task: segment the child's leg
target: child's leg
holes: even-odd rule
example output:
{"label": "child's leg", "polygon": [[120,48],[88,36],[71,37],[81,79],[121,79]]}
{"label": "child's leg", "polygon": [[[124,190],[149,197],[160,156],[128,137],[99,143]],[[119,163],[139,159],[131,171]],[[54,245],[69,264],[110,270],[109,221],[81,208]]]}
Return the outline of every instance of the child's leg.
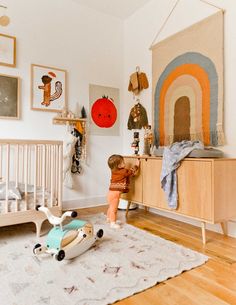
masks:
{"label": "child's leg", "polygon": [[110,195],[110,190],[109,193],[107,195],[108,211],[107,209],[107,222],[111,221],[110,220],[110,212],[111,208],[109,207],[111,207],[110,200],[111,202]]}
{"label": "child's leg", "polygon": [[110,220],[111,222],[115,222],[116,220],[117,211],[119,203],[120,193],[119,191],[109,191],[107,196],[109,207],[107,212],[107,216]]}

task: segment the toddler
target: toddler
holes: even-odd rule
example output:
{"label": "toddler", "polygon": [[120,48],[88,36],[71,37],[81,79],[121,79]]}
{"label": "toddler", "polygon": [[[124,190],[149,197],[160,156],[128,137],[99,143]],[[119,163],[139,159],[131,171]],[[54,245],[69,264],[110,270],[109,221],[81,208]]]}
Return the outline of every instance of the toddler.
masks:
{"label": "toddler", "polygon": [[122,193],[127,193],[129,190],[129,180],[131,176],[135,176],[137,174],[139,167],[139,161],[137,158],[137,165],[129,169],[125,168],[125,164],[124,159],[121,155],[113,155],[108,158],[108,165],[111,170],[111,178],[109,190],[107,197],[108,202],[109,206],[107,213],[107,220],[112,228],[120,228],[120,225],[116,223],[116,219],[117,211],[119,203],[120,195]]}

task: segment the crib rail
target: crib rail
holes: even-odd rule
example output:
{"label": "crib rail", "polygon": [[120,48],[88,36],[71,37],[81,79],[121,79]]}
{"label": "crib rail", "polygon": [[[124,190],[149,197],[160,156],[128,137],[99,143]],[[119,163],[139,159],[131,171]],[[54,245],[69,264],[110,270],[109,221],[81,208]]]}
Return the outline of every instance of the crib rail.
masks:
{"label": "crib rail", "polygon": [[[63,144],[61,141],[37,140],[26,140],[4,139],[0,139],[0,180],[1,188],[5,187],[4,198],[0,198],[2,209],[0,213],[8,214],[12,212],[19,212],[31,210],[34,210],[36,205],[39,204],[51,208],[57,206],[61,207],[62,195],[62,150]],[[19,191],[20,196],[16,197]]]}

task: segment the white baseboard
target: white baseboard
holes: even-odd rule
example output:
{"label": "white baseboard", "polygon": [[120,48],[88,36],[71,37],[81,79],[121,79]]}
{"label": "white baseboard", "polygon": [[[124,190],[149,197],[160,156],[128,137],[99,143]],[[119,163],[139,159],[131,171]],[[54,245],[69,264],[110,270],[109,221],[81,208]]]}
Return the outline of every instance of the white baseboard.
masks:
{"label": "white baseboard", "polygon": [[95,197],[85,198],[81,198],[74,200],[67,200],[63,201],[62,206],[62,208],[63,210],[74,209],[86,208],[99,206],[106,205],[106,197],[105,197],[101,196],[103,197]]}

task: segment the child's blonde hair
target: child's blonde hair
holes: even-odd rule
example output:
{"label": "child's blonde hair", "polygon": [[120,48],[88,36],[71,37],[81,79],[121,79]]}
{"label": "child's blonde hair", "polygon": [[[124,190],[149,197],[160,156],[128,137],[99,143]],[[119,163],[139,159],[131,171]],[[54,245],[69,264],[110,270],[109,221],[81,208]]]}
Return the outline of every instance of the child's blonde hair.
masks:
{"label": "child's blonde hair", "polygon": [[124,160],[123,156],[119,155],[114,155],[116,154],[112,155],[108,158],[108,165],[111,170],[115,170],[119,168],[119,166]]}

